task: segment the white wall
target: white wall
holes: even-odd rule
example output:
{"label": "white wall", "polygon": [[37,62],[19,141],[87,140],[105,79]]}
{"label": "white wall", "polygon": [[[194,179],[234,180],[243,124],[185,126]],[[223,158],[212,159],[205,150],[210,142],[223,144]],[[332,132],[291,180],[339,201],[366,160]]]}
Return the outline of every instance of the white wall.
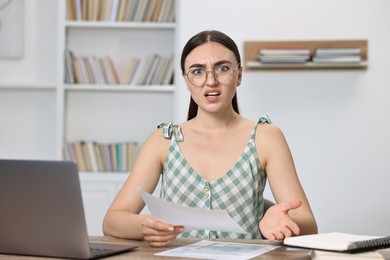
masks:
{"label": "white wall", "polygon": [[58,25],[57,20],[58,9],[56,1],[46,0],[24,0],[24,54],[22,58],[18,59],[0,59],[0,84],[4,86],[8,84],[12,85],[55,86],[57,79],[57,66],[56,62],[58,53],[57,48],[58,43],[57,40]]}
{"label": "white wall", "polygon": [[[207,29],[216,29],[226,32],[237,42],[243,58],[243,42],[249,40],[320,40],[365,39],[369,40],[367,71],[278,71],[248,72],[244,74],[243,83],[238,92],[240,108],[243,115],[254,120],[263,114],[269,114],[274,123],[282,129],[290,145],[301,181],[308,196],[317,219],[320,232],[337,231],[385,235],[390,234],[390,203],[388,187],[390,183],[390,112],[390,87],[390,68],[387,63],[390,59],[390,14],[390,1],[384,0],[371,1],[367,0],[319,0],[315,1],[307,0],[255,0],[217,0],[211,1],[200,0],[196,1],[181,1],[178,10],[178,55],[188,38],[199,31]],[[186,88],[181,84],[176,93],[175,109],[177,122],[185,121],[189,98]]]}
{"label": "white wall", "polygon": [[24,56],[19,59],[0,59],[0,158],[7,158],[54,159],[56,154],[56,104],[55,100],[56,94],[55,87],[57,82],[58,30],[57,1],[47,0],[24,0],[24,35]]}

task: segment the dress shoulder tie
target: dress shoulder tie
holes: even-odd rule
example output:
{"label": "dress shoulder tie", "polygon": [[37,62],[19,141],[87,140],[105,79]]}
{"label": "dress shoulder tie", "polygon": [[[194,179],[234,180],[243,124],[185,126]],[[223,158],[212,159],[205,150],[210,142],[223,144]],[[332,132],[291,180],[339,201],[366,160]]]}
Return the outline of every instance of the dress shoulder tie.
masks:
{"label": "dress shoulder tie", "polygon": [[272,122],[268,115],[263,115],[265,116],[261,116],[258,121],[258,123],[263,124],[271,124]]}
{"label": "dress shoulder tie", "polygon": [[[171,122],[165,122],[158,125],[157,128],[162,128],[163,136],[164,138],[168,139],[172,139],[172,137],[173,135],[178,142],[182,142],[184,139],[180,126],[176,125],[175,125]],[[175,131],[175,128],[177,128],[177,131]]]}

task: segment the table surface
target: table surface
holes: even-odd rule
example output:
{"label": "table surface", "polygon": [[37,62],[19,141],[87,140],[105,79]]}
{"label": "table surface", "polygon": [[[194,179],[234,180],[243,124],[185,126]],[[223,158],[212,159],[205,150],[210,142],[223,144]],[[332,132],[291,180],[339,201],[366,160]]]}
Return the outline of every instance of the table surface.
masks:
{"label": "table surface", "polygon": [[[94,236],[90,237],[90,242],[125,244],[137,245],[139,247],[133,251],[107,257],[101,259],[130,259],[134,260],[141,259],[170,259],[170,257],[156,256],[153,254],[197,242],[203,239],[178,239],[173,243],[168,246],[157,248],[151,247],[144,241],[128,240],[104,236]],[[311,259],[310,256],[311,251],[302,249],[292,249],[282,246],[272,251],[252,259]],[[17,260],[48,259],[57,259],[55,258],[14,255],[8,255],[0,254],[0,260],[4,259]],[[272,245],[278,245],[278,243],[265,240],[243,240],[237,239],[233,240],[211,239],[214,241],[219,241],[245,243],[250,243]],[[186,259],[191,259],[189,258],[174,257],[175,260]]]}

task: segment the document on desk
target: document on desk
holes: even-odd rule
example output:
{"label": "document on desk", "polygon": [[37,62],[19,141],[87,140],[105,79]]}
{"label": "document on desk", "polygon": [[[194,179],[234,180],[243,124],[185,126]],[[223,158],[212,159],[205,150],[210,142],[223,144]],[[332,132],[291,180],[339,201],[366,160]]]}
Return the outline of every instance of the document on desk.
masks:
{"label": "document on desk", "polygon": [[230,260],[239,260],[250,259],[255,257],[261,255],[278,248],[278,246],[272,245],[250,244],[243,243],[225,242],[210,241],[206,240],[201,241],[193,244],[191,244],[154,254],[158,256],[179,257],[183,257],[205,259]]}
{"label": "document on desk", "polygon": [[184,226],[186,231],[193,230],[205,230],[222,231],[247,234],[247,232],[233,220],[227,211],[221,210],[212,210],[201,208],[188,207],[169,202],[154,196],[139,189],[140,194],[152,215],[157,219],[173,225],[180,225]]}

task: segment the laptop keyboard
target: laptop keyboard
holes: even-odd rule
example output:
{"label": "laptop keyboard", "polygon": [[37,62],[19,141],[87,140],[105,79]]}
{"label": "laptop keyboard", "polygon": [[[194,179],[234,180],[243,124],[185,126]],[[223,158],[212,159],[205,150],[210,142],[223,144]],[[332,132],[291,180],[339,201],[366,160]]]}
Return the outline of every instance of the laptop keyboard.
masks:
{"label": "laptop keyboard", "polygon": [[91,255],[97,255],[104,254],[104,253],[112,251],[112,249],[108,248],[94,247],[90,247],[90,251]]}

